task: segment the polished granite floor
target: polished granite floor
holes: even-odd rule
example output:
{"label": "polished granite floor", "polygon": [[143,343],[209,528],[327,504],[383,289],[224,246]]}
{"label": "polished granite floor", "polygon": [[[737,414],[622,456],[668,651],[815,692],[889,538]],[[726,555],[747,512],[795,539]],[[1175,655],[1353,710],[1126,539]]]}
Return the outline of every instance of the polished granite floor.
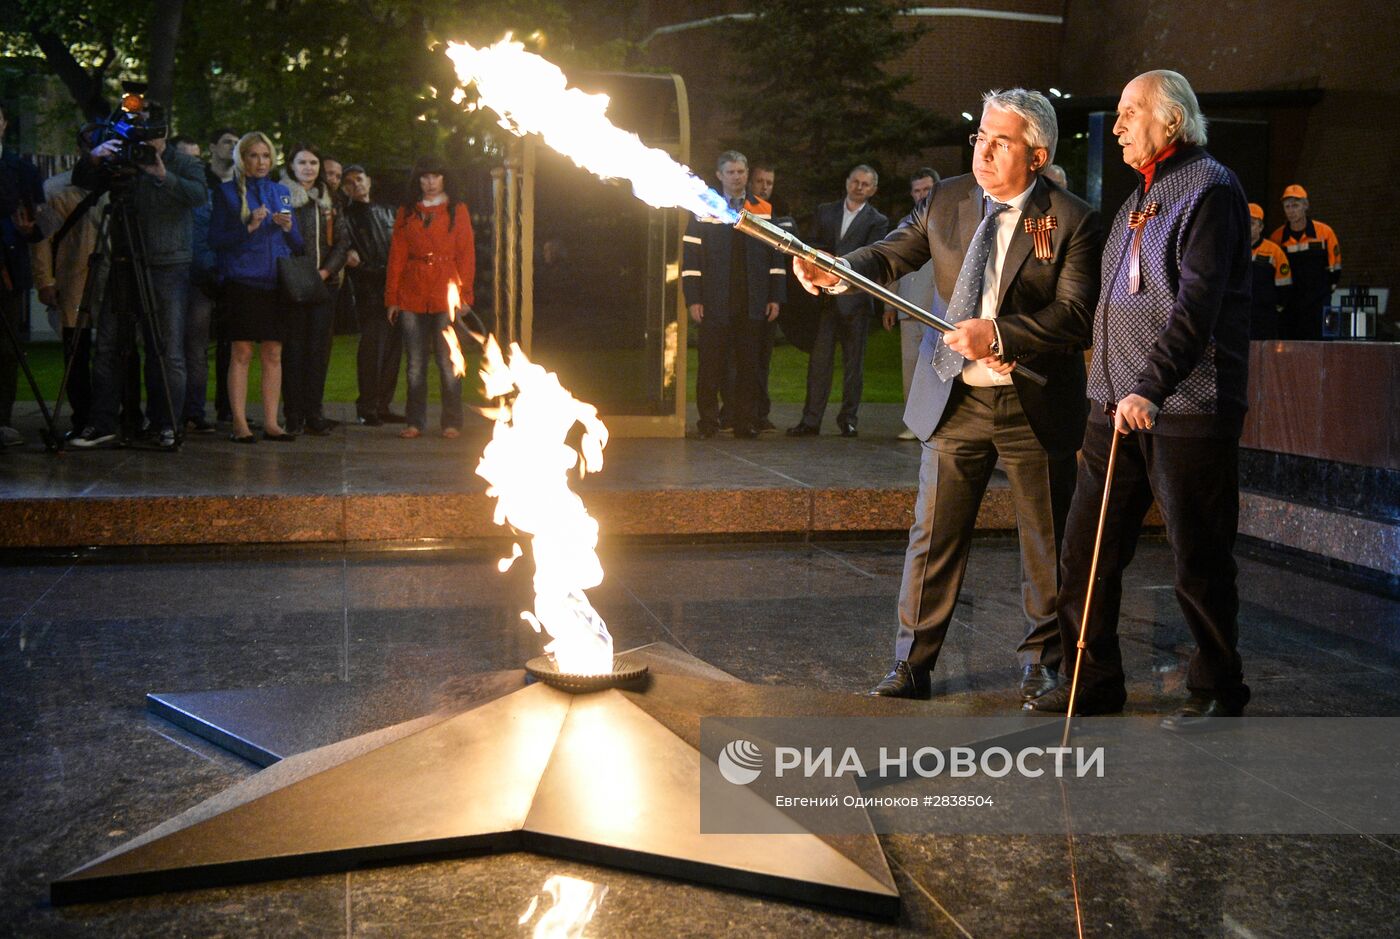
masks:
{"label": "polished granite floor", "polygon": [[[131,561],[102,557],[0,568],[0,850],[0,936],[402,936],[527,935],[538,922],[547,880],[561,874],[588,883],[601,899],[585,936],[831,935],[1074,936],[1075,903],[1065,840],[1051,837],[885,836],[881,839],[903,898],[902,917],[893,925],[599,867],[524,854],[445,861],[56,909],[47,904],[48,881],[256,771],[252,765],[143,712],[144,693],[331,682],[430,682],[480,670],[514,668],[538,651],[538,638],[517,618],[523,581],[494,571],[494,557],[468,552],[278,551],[265,548]],[[607,579],[592,596],[622,648],[655,641],[669,642],[747,681],[859,693],[888,666],[891,617],[903,550],[898,542],[836,542],[781,545],[615,546],[604,553]],[[1147,837],[1077,838],[1075,871],[1085,936],[1394,936],[1400,877],[1400,837]],[[1335,633],[1328,625],[1361,620],[1391,632],[1400,627],[1400,604],[1255,559],[1242,560],[1242,646],[1256,714],[1400,715],[1400,655]],[[950,706],[981,714],[1009,706],[1017,635],[1015,540],[989,536],[978,540],[935,686]],[[1166,546],[1150,541],[1131,570],[1123,609],[1131,710],[1164,711],[1182,694],[1183,656],[1190,644],[1171,587]]]}

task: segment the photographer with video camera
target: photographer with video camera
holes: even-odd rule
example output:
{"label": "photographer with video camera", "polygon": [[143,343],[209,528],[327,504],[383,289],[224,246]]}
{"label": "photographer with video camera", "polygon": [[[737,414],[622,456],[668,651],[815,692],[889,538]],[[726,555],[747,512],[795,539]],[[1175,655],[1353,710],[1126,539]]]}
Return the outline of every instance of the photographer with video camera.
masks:
{"label": "photographer with video camera", "polygon": [[70,444],[79,449],[101,449],[120,445],[118,416],[125,362],[134,349],[135,321],[141,324],[146,351],[145,376],[148,419],[163,449],[177,448],[185,389],[184,315],[189,285],[192,212],[208,199],[203,166],[198,160],[165,146],[167,130],[161,105],[145,102],[139,93],[129,89],[119,110],[103,126],[103,139],[92,151],[88,159],[74,168],[73,183],[89,190],[110,192],[113,217],[108,226],[112,269],[97,326],[93,373],[92,425]]}

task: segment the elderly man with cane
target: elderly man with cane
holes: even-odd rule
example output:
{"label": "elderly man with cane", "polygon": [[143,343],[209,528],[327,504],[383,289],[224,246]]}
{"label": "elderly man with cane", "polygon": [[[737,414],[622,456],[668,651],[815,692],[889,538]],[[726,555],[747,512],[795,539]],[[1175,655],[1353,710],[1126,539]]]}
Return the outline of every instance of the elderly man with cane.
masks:
{"label": "elderly man with cane", "polygon": [[1175,560],[1175,591],[1196,645],[1188,670],[1189,702],[1162,724],[1173,731],[1198,729],[1215,717],[1240,715],[1249,698],[1238,653],[1238,599],[1233,549],[1238,519],[1238,442],[1245,414],[1250,310],[1250,231],[1246,199],[1235,175],[1205,151],[1206,124],[1191,86],[1181,74],[1163,70],[1138,75],[1121,93],[1114,130],[1126,161],[1142,181],[1118,212],[1106,241],[1088,384],[1091,412],[1063,545],[1058,619],[1067,662],[1077,662],[1071,682],[1024,705],[1031,711],[1101,715],[1122,710],[1127,695],[1117,632],[1123,571],[1132,559],[1145,513],[1156,498]]}

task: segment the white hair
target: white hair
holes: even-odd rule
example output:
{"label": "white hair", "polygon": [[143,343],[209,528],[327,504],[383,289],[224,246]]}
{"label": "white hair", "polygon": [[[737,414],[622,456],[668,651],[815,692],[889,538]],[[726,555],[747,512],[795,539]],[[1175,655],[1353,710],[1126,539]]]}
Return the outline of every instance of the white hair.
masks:
{"label": "white hair", "polygon": [[1046,164],[1053,162],[1058,140],[1058,126],[1056,114],[1049,100],[1039,92],[1018,87],[1005,90],[990,90],[983,95],[983,111],[993,108],[1013,113],[1027,122],[1026,143],[1032,149],[1043,148],[1047,150]]}
{"label": "white hair", "polygon": [[1195,93],[1186,78],[1179,73],[1169,70],[1154,70],[1141,74],[1138,79],[1149,79],[1153,92],[1153,110],[1156,118],[1169,128],[1175,128],[1170,137],[1173,142],[1202,146],[1207,143],[1207,121],[1202,113]]}

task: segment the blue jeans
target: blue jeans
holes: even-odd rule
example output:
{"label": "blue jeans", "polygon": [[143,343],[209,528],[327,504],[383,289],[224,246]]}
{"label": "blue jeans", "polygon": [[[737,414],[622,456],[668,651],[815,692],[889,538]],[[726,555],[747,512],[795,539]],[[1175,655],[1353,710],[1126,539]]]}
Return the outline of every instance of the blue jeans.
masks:
{"label": "blue jeans", "polygon": [[[147,395],[147,417],[158,430],[174,429],[175,423],[166,405],[165,393],[168,385],[171,411],[182,414],[185,389],[184,338],[185,309],[189,280],[189,264],[150,266],[149,275],[155,309],[149,313],[161,332],[161,354],[165,367],[164,384],[157,358],[148,351],[154,348],[154,339],[148,328],[142,328],[147,348],[145,380]],[[97,324],[93,374],[92,424],[99,434],[117,433],[125,361],[134,350],[134,333],[139,296],[127,272],[119,268],[113,272],[105,306]]]}
{"label": "blue jeans", "polygon": [[186,307],[184,347],[184,361],[186,374],[183,413],[184,420],[198,422],[204,419],[207,392],[208,358],[213,301],[209,294],[197,284],[190,284]]}
{"label": "blue jeans", "polygon": [[398,321],[407,357],[407,378],[408,386],[406,419],[408,424],[420,430],[426,429],[427,415],[427,379],[429,358],[435,357],[440,371],[442,404],[441,427],[461,429],[463,421],[460,378],[453,374],[451,357],[442,331],[449,327],[449,315],[445,313],[416,313],[404,311],[399,314]]}

